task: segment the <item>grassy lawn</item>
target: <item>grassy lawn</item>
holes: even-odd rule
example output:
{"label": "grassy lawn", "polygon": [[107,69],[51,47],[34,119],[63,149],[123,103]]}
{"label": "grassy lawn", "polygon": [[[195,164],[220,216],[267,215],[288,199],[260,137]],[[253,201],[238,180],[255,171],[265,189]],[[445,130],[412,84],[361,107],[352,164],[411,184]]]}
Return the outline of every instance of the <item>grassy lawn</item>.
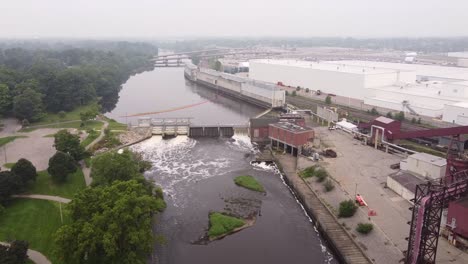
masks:
{"label": "grassy lawn", "polygon": [[[41,200],[25,199],[15,199],[10,205],[6,206],[6,210],[0,218],[0,241],[19,240],[25,240],[29,242],[29,247],[42,253],[48,257],[54,263],[60,263],[55,256],[53,252],[55,247],[53,240],[53,235],[62,224],[60,214],[59,204],[55,202]],[[70,221],[64,209],[63,212],[64,222],[66,225]]]}
{"label": "grassy lawn", "polygon": [[49,134],[42,137],[49,138],[54,138],[55,136],[55,132],[54,134]]}
{"label": "grassy lawn", "polygon": [[111,130],[127,130],[127,125],[125,124],[120,123],[113,119],[107,118],[106,116],[105,120],[109,122],[109,124],[108,128]]}
{"label": "grassy lawn", "polygon": [[47,171],[42,171],[38,172],[38,176],[36,182],[32,183],[30,187],[27,191],[27,193],[36,194],[41,194],[48,195],[59,196],[67,198],[73,198],[74,194],[79,191],[85,188],[86,186],[83,174],[80,168],[73,174],[69,175],[66,182],[59,185],[54,183],[51,178]]}
{"label": "grassy lawn", "polygon": [[52,123],[68,121],[73,120],[80,120],[80,112],[84,112],[97,108],[98,106],[97,102],[94,102],[87,105],[78,107],[75,109],[69,112],[65,112],[65,115],[61,118],[58,113],[47,113],[44,118],[37,122],[31,123],[31,126],[38,125],[48,124]]}
{"label": "grassy lawn", "polygon": [[235,229],[241,227],[245,224],[245,221],[241,219],[234,217],[228,216],[218,212],[212,212],[209,216],[210,226],[208,231],[208,235],[210,239],[216,238],[216,237],[227,234],[231,232]]}
{"label": "grassy lawn", "polygon": [[0,146],[2,146],[13,141],[18,138],[26,138],[26,136],[10,136],[6,137],[0,138]]}
{"label": "grassy lawn", "polygon": [[17,163],[6,163],[2,165],[5,166],[3,167],[10,169]]}
{"label": "grassy lawn", "polygon": [[100,121],[90,120],[85,123],[85,126],[81,127],[81,121],[76,121],[67,123],[59,124],[51,124],[39,127],[34,127],[24,128],[19,131],[22,132],[30,132],[40,128],[74,128],[83,130],[92,129],[99,129],[101,128],[103,123]]}
{"label": "grassy lawn", "polygon": [[243,176],[239,176],[234,179],[235,184],[251,190],[261,192],[265,192],[264,188],[263,187],[254,177],[247,175]]}
{"label": "grassy lawn", "polygon": [[89,130],[89,134],[88,135],[81,143],[82,146],[85,147],[95,140],[95,139],[99,137],[100,131],[93,130]]}
{"label": "grassy lawn", "polygon": [[315,173],[315,171],[317,167],[315,166],[310,166],[312,167],[308,167],[301,171],[299,174],[302,178],[306,178],[313,177]]}

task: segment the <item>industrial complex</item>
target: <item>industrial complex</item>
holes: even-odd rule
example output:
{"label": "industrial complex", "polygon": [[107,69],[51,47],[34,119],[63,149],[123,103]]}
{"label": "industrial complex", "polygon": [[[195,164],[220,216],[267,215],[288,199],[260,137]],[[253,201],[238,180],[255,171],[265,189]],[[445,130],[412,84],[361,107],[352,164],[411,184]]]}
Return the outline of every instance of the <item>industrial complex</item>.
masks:
{"label": "industrial complex", "polygon": [[[378,177],[390,192],[380,193],[380,197],[368,191],[356,194],[358,184],[363,184],[350,168],[350,175],[333,175],[337,181],[341,178],[344,190],[350,187],[345,183],[351,179],[356,180],[355,198],[359,205],[367,207],[368,219],[372,217],[387,232],[386,228],[394,228],[395,234],[391,236],[405,263],[435,263],[439,237],[444,237],[446,242],[460,249],[468,248],[468,166],[465,150],[468,142],[462,135],[468,134],[468,68],[414,64],[415,53],[411,59],[405,58],[404,63],[354,60],[338,60],[310,61],[294,59],[220,59],[221,68],[216,70],[194,65],[189,61],[185,63],[185,76],[188,80],[212,89],[219,93],[245,101],[270,110],[250,120],[247,130],[251,141],[262,148],[295,158],[296,173],[301,163],[337,170],[340,165],[330,165],[329,157],[344,162],[355,158],[350,151],[364,151],[370,160],[377,157],[372,166],[387,166],[378,168]],[[368,122],[354,123],[347,119],[348,112],[339,112],[339,103],[331,107],[313,103],[316,98],[307,99],[308,94],[316,96],[321,94],[332,97],[348,98],[350,103],[343,105],[363,112],[363,105],[390,112],[403,112],[409,116],[437,120],[442,127],[408,127],[408,123],[383,116],[375,116]],[[335,133],[341,135],[331,137],[366,146],[367,150],[359,148],[345,148],[321,143]],[[427,152],[405,146],[404,141],[424,142],[438,146],[438,152]],[[389,205],[399,199],[404,200],[411,211],[403,217],[394,215],[394,221],[389,225],[387,217],[398,212],[395,208],[405,204]],[[285,96],[287,91],[302,92],[304,104],[296,105],[293,99]],[[308,212],[315,216],[317,208],[307,204],[307,198],[300,198]],[[465,53],[449,54],[457,59],[458,65],[463,66]],[[384,217],[378,216],[375,209],[371,209],[377,202],[381,204]],[[319,224],[319,229],[336,228],[332,221]],[[359,175],[368,169],[365,162],[356,164]],[[331,236],[326,235],[339,252],[340,243]],[[336,198],[329,200],[323,193],[326,203],[334,203]],[[347,261],[346,253],[341,258],[347,263],[354,263]],[[394,263],[396,254],[388,256]],[[391,160],[391,164],[381,163],[386,159]],[[370,184],[369,189],[381,187]],[[304,190],[299,189],[299,195],[303,195]],[[370,206],[364,201],[370,199]],[[377,253],[369,253],[375,258]],[[288,180],[294,181],[290,174]],[[379,152],[387,153],[382,157]],[[389,196],[386,201],[382,196]]]}
{"label": "industrial complex", "polygon": [[364,104],[390,110],[407,112],[411,114],[431,117],[455,124],[464,125],[468,124],[468,68],[383,62],[363,61],[322,61],[316,62],[292,60],[282,60],[264,59],[250,61],[249,75],[252,79],[281,84],[286,86],[307,88],[313,91],[319,91],[330,94],[359,100]]}

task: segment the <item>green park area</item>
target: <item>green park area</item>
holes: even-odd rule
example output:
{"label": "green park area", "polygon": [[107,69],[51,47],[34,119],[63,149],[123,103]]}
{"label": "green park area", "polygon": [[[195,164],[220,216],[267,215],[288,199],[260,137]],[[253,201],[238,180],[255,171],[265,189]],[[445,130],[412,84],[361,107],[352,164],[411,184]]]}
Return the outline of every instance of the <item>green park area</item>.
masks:
{"label": "green park area", "polygon": [[224,236],[229,234],[234,231],[234,230],[243,226],[246,224],[244,220],[217,212],[213,212],[209,214],[209,227],[208,234],[210,241]]}
{"label": "green park area", "polygon": [[75,193],[85,188],[86,186],[84,178],[83,173],[80,168],[77,171],[69,175],[64,183],[55,183],[50,176],[47,171],[39,171],[35,182],[31,184],[30,188],[27,191],[27,193],[36,194],[50,195],[54,196],[58,196],[71,199]]}
{"label": "green park area", "polygon": [[255,191],[260,192],[265,192],[265,191],[262,185],[253,177],[248,175],[243,175],[245,176],[239,176],[234,179],[235,184],[242,187]]}
{"label": "green park area", "polygon": [[6,137],[0,138],[0,146],[6,145],[7,144],[13,141],[18,138],[26,138],[26,136],[10,136]]}
{"label": "green park area", "polygon": [[54,263],[60,263],[54,254],[55,246],[53,235],[62,225],[69,223],[69,218],[66,213],[66,210],[62,210],[63,214],[63,224],[61,220],[59,203],[50,201],[27,199],[16,199],[11,201],[7,208],[0,217],[0,241],[25,240],[29,241],[29,247],[42,253],[50,259]]}

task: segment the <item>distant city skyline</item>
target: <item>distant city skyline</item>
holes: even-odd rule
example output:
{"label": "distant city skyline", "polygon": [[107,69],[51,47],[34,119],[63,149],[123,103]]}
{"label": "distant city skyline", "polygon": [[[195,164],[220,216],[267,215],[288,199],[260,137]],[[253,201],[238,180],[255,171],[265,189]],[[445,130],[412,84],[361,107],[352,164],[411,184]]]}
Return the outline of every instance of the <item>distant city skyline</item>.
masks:
{"label": "distant city skyline", "polygon": [[68,1],[58,0],[15,0],[2,3],[2,13],[0,38],[48,38],[55,37],[78,38],[145,38],[150,39],[194,37],[338,37],[375,38],[392,37],[445,37],[468,36],[467,17],[468,1],[458,0],[445,1],[431,0],[415,0],[411,1],[395,0],[389,1],[362,0],[354,1],[332,0],[323,1],[311,0],[239,0],[230,2],[210,0],[101,0],[97,1],[87,0]]}

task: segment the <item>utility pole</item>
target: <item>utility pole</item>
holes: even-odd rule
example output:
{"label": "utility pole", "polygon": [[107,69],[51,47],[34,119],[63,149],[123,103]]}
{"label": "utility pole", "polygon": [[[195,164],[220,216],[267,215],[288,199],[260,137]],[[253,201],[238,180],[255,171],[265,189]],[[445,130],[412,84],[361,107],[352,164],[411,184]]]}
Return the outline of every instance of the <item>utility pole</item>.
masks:
{"label": "utility pole", "polygon": [[62,225],[63,223],[63,216],[62,211],[61,202],[59,202],[60,214],[61,220]]}
{"label": "utility pole", "polygon": [[5,163],[7,163],[7,157],[6,148],[6,144],[2,147],[4,147],[4,155]]}

